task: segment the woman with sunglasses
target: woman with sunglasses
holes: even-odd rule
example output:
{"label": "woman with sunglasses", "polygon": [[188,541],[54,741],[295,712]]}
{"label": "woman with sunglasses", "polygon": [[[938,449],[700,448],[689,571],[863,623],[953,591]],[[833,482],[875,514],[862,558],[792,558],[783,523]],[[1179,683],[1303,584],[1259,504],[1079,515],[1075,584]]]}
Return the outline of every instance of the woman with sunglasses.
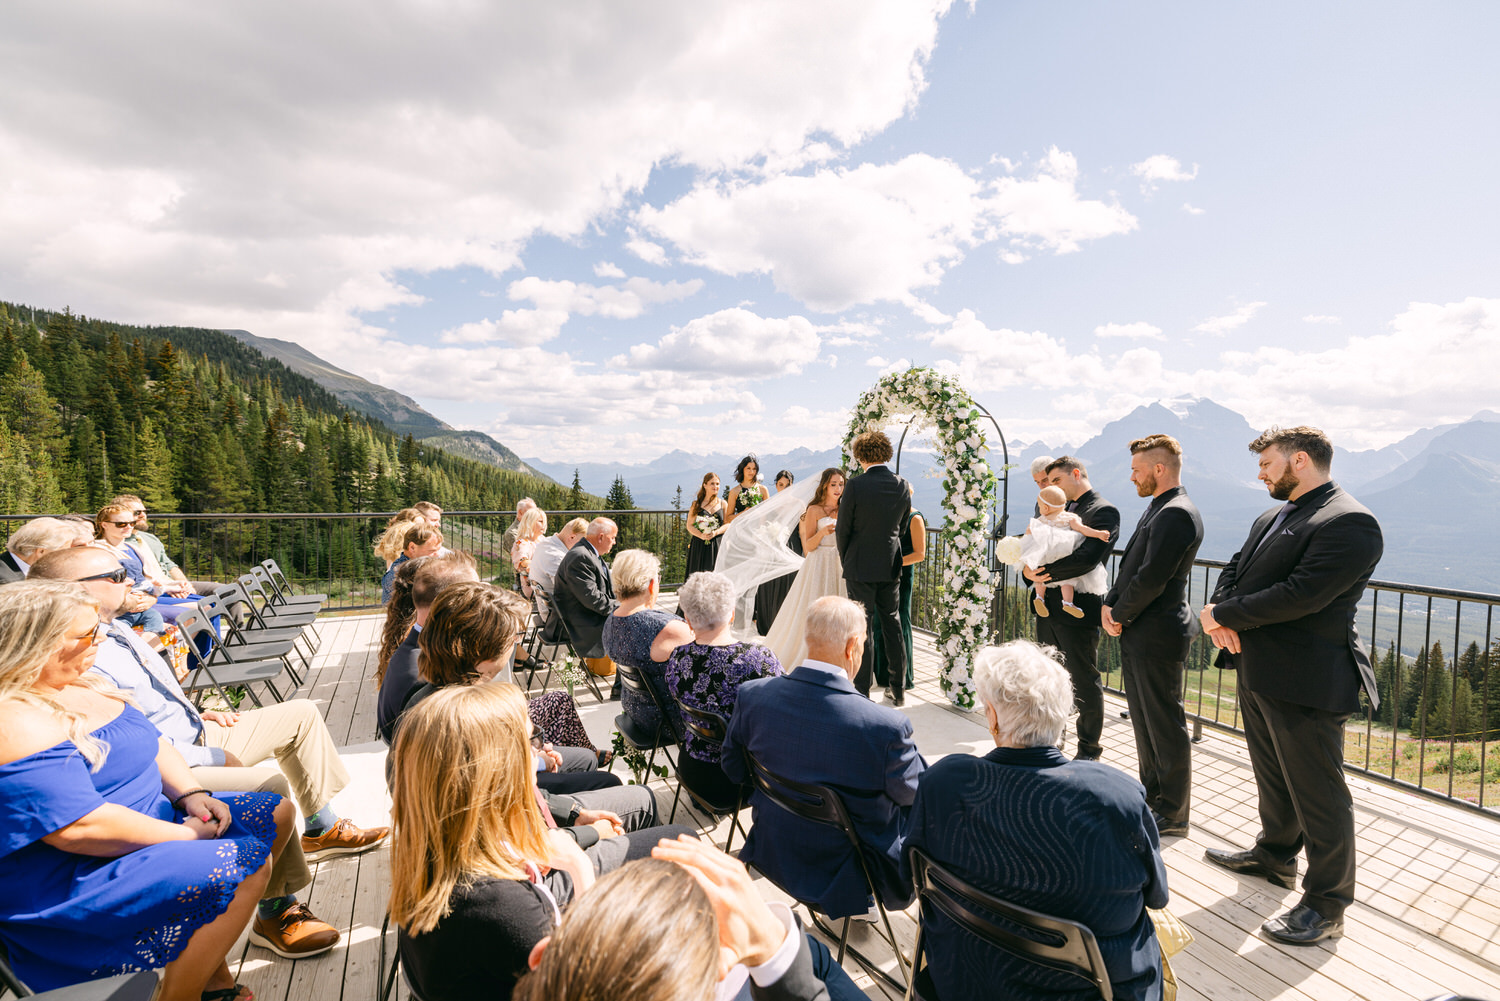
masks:
{"label": "woman with sunglasses", "polygon": [[26,582],[0,588],[0,939],[18,976],[34,989],[47,990],[131,970],[164,968],[159,998],[176,1001],[246,1001],[249,995],[235,985],[224,956],[249,921],[268,879],[267,860],[285,846],[295,814],[290,803],[271,793],[226,793],[216,797],[198,787],[184,760],[122,695],[89,671],[104,636],[96,600],[74,583]]}
{"label": "woman with sunglasses", "polygon": [[165,621],[160,611],[156,609],[157,595],[170,594],[176,597],[185,597],[193,592],[186,582],[170,581],[160,574],[153,556],[126,539],[135,531],[136,520],[130,505],[113,502],[100,509],[95,521],[96,544],[117,556],[132,587],[120,616],[132,626],[139,626],[147,632],[159,634],[165,630]]}

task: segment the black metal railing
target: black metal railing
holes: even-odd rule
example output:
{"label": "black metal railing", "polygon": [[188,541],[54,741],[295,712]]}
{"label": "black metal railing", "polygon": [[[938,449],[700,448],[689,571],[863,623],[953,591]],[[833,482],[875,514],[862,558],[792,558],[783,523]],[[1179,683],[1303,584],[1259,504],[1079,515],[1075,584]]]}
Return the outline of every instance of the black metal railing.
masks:
{"label": "black metal railing", "polygon": [[[1381,705],[1373,714],[1362,695],[1362,710],[1346,726],[1346,769],[1443,799],[1468,804],[1495,816],[1500,810],[1500,643],[1495,642],[1500,595],[1375,580],[1369,583],[1356,624],[1372,655]],[[1204,725],[1241,734],[1235,671],[1217,667],[1213,645],[1202,635],[1194,640],[1184,671],[1185,705],[1198,737]],[[1036,638],[1029,588],[1014,569],[1001,566],[991,610],[991,631],[997,642],[1017,638]],[[918,566],[913,589],[914,626],[933,632],[942,600],[943,539],[931,537],[927,562]],[[1200,608],[1214,591],[1224,561],[1196,560],[1189,588],[1190,607]],[[1118,639],[1101,634],[1099,664],[1107,690],[1123,693]],[[1114,578],[1121,552],[1115,551],[1109,563],[1110,580]]]}
{"label": "black metal railing", "polygon": [[[1497,595],[1374,580],[1367,590],[1358,625],[1375,659],[1381,710],[1358,714],[1346,730],[1346,767],[1353,771],[1496,814],[1500,812],[1500,645],[1495,642]],[[386,565],[372,551],[392,512],[348,514],[155,514],[152,527],[191,580],[232,580],[265,558],[275,558],[300,589],[328,593],[331,610],[358,611],[379,608],[379,582]],[[554,532],[573,517],[609,516],[621,527],[616,549],[645,548],[661,557],[663,588],[672,591],[683,581],[689,537],[684,512],[675,510],[549,512],[548,532]],[[1212,646],[1201,635],[1194,643],[1185,668],[1185,703],[1198,733],[1204,725],[1240,733],[1235,673],[1215,666]],[[513,512],[446,511],[442,525],[447,546],[474,554],[483,577],[513,586],[514,577],[502,539],[515,517]],[[991,635],[998,641],[1035,636],[1029,595],[1014,570],[1001,566],[991,610]],[[930,537],[927,561],[916,567],[913,600],[914,626],[932,632],[944,600],[944,541],[935,531]],[[1198,559],[1190,584],[1189,603],[1201,607],[1215,586],[1223,562]],[[1122,691],[1118,640],[1103,636],[1098,659],[1109,690]],[[0,517],[0,530],[7,536],[32,515]],[[1108,565],[1113,579],[1120,553]]]}

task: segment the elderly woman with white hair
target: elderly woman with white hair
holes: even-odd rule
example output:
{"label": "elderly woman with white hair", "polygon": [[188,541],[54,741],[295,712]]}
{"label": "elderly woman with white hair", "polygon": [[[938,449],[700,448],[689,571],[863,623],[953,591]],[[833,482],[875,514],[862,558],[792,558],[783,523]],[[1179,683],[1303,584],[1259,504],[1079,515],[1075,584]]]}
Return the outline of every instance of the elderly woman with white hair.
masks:
{"label": "elderly woman with white hair", "polygon": [[[666,683],[673,698],[691,706],[716,713],[728,720],[732,715],[740,685],[749,680],[780,675],[784,669],[767,646],[734,640],[732,629],[736,597],[735,586],[729,577],[709,571],[693,574],[678,592],[678,609],[693,633],[693,639],[672,651],[666,665]],[[715,802],[732,801],[741,787],[722,772],[719,745],[707,744],[689,731],[685,734],[684,751],[679,760],[679,775],[697,792]]]}
{"label": "elderly woman with white hair", "polygon": [[[679,617],[656,608],[660,592],[660,560],[646,550],[624,550],[615,557],[609,578],[619,607],[606,619],[603,629],[603,643],[606,655],[617,664],[625,664],[637,670],[667,709],[667,722],[673,741],[681,741],[684,731],[681,717],[669,694],[664,675],[666,661],[674,648],[694,638],[691,630]],[[654,733],[661,720],[655,705],[649,697],[636,693],[627,687],[620,692],[623,712],[647,734]]]}
{"label": "elderly woman with white hair", "polygon": [[[1163,996],[1162,957],[1147,908],[1167,905],[1167,881],[1156,830],[1140,783],[1120,770],[1092,761],[1070,760],[1057,749],[1074,699],[1069,675],[1047,648],[1020,639],[981,651],[975,658],[974,680],[996,748],[983,757],[951,753],[922,774],[905,833],[904,850],[914,846],[970,884],[1016,904],[1086,925],[1097,938],[1117,1000],[1155,1001]],[[979,943],[936,910],[924,912],[924,942],[935,993],[947,1001],[1001,997],[1021,1000],[1098,998],[1086,982]],[[903,849],[903,877],[909,878],[909,861]]]}

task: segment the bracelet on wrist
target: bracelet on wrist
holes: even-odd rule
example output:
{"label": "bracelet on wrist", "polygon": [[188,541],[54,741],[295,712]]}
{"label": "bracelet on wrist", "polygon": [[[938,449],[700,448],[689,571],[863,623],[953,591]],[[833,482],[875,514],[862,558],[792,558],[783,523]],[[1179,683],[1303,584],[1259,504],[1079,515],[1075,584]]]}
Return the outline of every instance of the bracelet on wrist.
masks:
{"label": "bracelet on wrist", "polygon": [[202,793],[212,796],[212,791],[204,788],[197,788],[183,793],[171,801],[171,805],[176,809],[180,809],[182,801],[191,796]]}

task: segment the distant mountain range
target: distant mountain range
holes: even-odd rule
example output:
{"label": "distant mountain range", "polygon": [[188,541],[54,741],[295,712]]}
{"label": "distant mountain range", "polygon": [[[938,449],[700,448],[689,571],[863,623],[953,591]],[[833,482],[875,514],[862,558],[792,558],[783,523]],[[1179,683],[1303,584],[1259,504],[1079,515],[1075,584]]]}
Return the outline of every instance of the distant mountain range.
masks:
{"label": "distant mountain range", "polygon": [[[1500,591],[1500,512],[1500,413],[1485,411],[1462,423],[1420,430],[1387,447],[1363,451],[1335,450],[1334,478],[1374,512],[1383,526],[1386,547],[1377,578],[1488,592]],[[1227,560],[1241,544],[1253,517],[1273,503],[1257,479],[1254,457],[1245,447],[1259,432],[1244,417],[1205,398],[1164,401],[1137,408],[1070,452],[1085,462],[1095,487],[1120,508],[1126,536],[1147,504],[1129,482],[1128,442],[1151,433],[1169,433],[1184,444],[1185,482],[1206,522],[1202,557]],[[679,485],[686,508],[706,471],[716,471],[727,484],[741,455],[688,453],[679,449],[645,464],[551,462],[530,457],[525,462],[561,483],[570,483],[575,467],[586,490],[605,494],[616,476],[623,478],[640,507],[672,507]],[[1065,452],[1041,442],[1011,442],[1007,533],[1022,532],[1036,493],[1028,471],[1032,458]],[[917,505],[935,522],[941,518],[942,494],[932,455],[909,444],[901,456],[901,473],[913,482]],[[800,448],[788,453],[760,455],[762,474],[768,483],[778,470],[788,469],[800,480],[839,462],[839,451]],[[1001,466],[1000,449],[992,448],[991,463]]]}
{"label": "distant mountain range", "polygon": [[503,444],[483,432],[456,429],[432,415],[409,397],[338,368],[292,342],[258,336],[243,330],[224,330],[223,332],[281,362],[291,369],[319,383],[351,409],[379,420],[397,434],[411,434],[416,440],[456,455],[500,468],[540,476],[548,475],[529,465]]}

